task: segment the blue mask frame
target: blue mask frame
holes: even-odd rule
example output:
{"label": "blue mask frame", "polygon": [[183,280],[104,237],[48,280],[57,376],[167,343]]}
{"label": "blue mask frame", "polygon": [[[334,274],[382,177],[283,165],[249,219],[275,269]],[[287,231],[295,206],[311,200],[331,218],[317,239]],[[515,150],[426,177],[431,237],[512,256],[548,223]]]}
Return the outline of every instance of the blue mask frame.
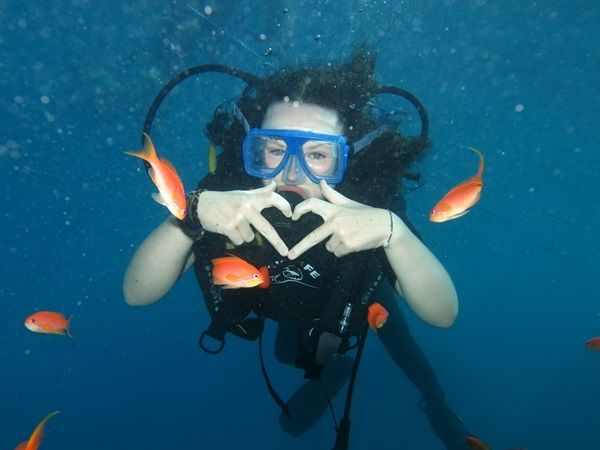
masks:
{"label": "blue mask frame", "polygon": [[[243,143],[243,152],[244,166],[246,173],[252,176],[265,179],[269,179],[273,178],[286,168],[292,156],[295,156],[306,176],[313,182],[318,184],[321,180],[325,180],[329,184],[336,184],[342,181],[348,162],[349,146],[344,136],[324,134],[303,131],[291,130],[282,130],[251,128],[247,133]],[[306,162],[302,148],[303,144],[308,140],[313,140],[330,142],[338,145],[341,150],[339,166],[337,171],[334,175],[326,176],[320,176],[313,173]],[[264,137],[273,137],[286,141],[287,149],[283,158],[277,167],[270,170],[255,167],[252,160],[252,153],[251,142],[252,138],[257,136]]]}

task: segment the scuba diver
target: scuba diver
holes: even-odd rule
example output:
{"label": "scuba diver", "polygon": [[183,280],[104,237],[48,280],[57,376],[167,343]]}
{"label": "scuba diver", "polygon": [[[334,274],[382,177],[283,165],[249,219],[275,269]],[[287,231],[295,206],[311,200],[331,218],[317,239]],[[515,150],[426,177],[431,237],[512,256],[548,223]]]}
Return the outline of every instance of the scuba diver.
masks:
{"label": "scuba diver", "polygon": [[[448,272],[424,244],[408,218],[402,192],[402,179],[418,179],[409,167],[429,148],[427,113],[417,98],[401,88],[379,85],[374,76],[376,53],[362,47],[346,62],[321,68],[283,69],[265,79],[222,65],[204,65],[182,71],[163,88],[149,110],[143,132],[149,133],[156,110],[169,91],[185,78],[207,72],[221,72],[241,79],[248,83],[240,98],[219,106],[205,129],[211,144],[209,159],[215,159],[215,147],[223,148],[216,163],[187,198],[187,213],[183,221],[170,216],[142,242],[127,268],[123,286],[126,303],[140,307],[160,301],[188,268],[193,267],[212,322],[200,337],[200,347],[211,354],[222,351],[227,333],[258,342],[261,367],[268,390],[281,409],[279,421],[285,431],[297,437],[317,422],[328,407],[333,411],[331,400],[344,385],[348,385],[344,414],[338,422],[335,449],[348,449],[351,398],[368,329],[368,308],[377,303],[389,313],[388,320],[376,334],[391,357],[423,395],[420,404],[435,433],[449,450],[467,450],[467,429],[448,406],[433,369],[412,336],[399,305],[399,295],[419,318],[435,327],[452,327],[458,312],[458,297]],[[278,360],[304,370],[306,382],[285,402],[272,386],[262,356],[262,337],[265,318],[277,321],[275,353]],[[224,289],[212,280],[212,260],[228,255],[237,256],[256,267],[268,267],[268,288]],[[421,119],[421,133],[416,137],[405,136],[388,123],[382,125],[371,112],[375,97],[384,94],[398,95],[415,107]]]}

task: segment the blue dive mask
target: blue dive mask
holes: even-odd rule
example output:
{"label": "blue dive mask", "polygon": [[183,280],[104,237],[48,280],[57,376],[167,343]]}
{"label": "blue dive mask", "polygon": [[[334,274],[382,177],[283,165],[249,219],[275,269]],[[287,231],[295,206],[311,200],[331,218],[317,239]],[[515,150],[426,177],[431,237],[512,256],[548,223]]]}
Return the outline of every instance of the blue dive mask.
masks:
{"label": "blue dive mask", "polygon": [[283,181],[287,184],[293,185],[302,183],[306,176],[314,182],[318,183],[323,180],[330,184],[336,184],[342,181],[347,166],[349,147],[344,137],[340,135],[330,135],[303,131],[263,129],[252,128],[248,131],[243,143],[243,154],[245,171],[250,175],[261,178],[273,178],[283,171]]}

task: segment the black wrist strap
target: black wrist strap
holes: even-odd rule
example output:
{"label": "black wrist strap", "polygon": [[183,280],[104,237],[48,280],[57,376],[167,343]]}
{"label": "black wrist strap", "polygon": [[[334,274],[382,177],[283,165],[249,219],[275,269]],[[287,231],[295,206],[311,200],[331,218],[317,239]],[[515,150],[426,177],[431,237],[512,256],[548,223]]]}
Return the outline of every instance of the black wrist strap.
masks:
{"label": "black wrist strap", "polygon": [[186,214],[183,220],[178,220],[179,227],[185,235],[196,241],[201,239],[205,232],[198,217],[197,210],[198,206],[199,196],[204,190],[196,190],[189,193],[186,198]]}

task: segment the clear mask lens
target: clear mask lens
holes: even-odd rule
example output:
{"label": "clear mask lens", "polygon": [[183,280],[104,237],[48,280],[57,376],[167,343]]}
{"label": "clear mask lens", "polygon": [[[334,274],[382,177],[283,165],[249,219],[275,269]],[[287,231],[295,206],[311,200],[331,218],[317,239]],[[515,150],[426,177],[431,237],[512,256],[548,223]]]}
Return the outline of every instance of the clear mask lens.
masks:
{"label": "clear mask lens", "polygon": [[306,174],[296,155],[291,155],[286,165],[283,170],[283,174],[282,179],[286,184],[292,185],[296,185],[300,184],[306,180]]}

